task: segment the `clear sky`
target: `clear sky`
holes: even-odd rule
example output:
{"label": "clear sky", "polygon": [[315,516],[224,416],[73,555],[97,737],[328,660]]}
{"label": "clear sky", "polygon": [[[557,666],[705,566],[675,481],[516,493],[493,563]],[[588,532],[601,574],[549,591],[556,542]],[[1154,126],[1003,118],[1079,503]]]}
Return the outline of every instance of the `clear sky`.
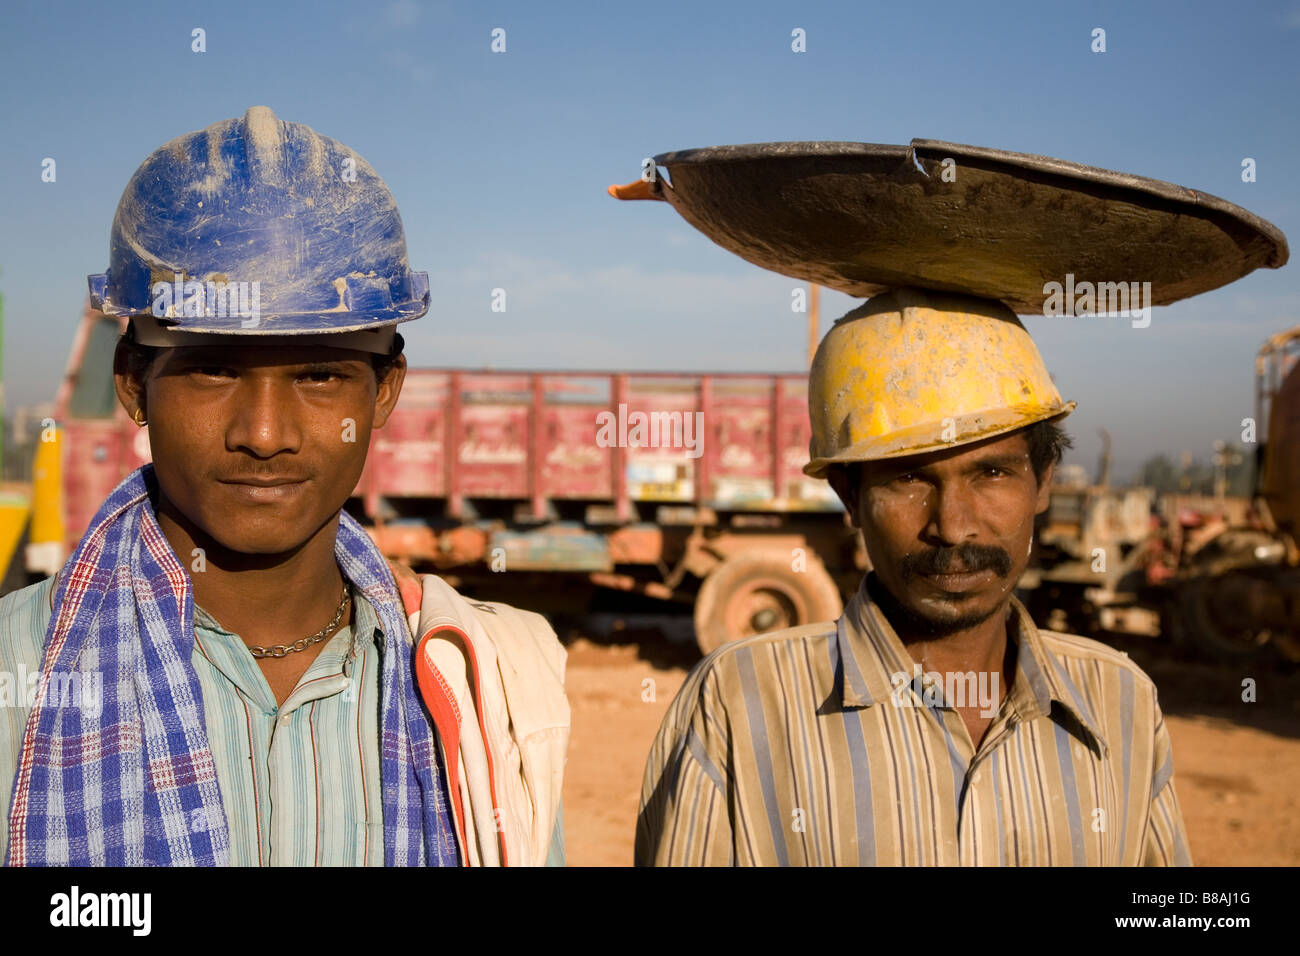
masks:
{"label": "clear sky", "polygon": [[[403,328],[412,362],[418,366],[789,371],[805,367],[806,319],[789,311],[792,280],[755,268],[709,242],[662,203],[616,203],[604,187],[637,179],[642,157],[678,148],[781,140],[842,140],[900,144],[922,137],[1042,154],[1175,182],[1226,198],[1300,237],[1300,3],[774,3],[521,3],[319,2],[17,3],[7,0],[0,12],[0,289],[6,298],[5,393],[11,406],[52,398],[86,293],[85,275],[106,269],[109,227],[121,191],[138,164],[162,142],[261,104],[347,144],[369,160],[393,190],[405,220],[411,265],[432,275],[433,303],[429,316]],[[1111,430],[1120,477],[1154,452],[1207,454],[1214,438],[1239,438],[1241,418],[1253,414],[1253,357],[1266,336],[1300,322],[1300,273],[1295,264],[1153,312],[1150,328],[1134,329],[1126,319],[1025,319],[1064,395],[1080,404],[1067,424],[1078,445],[1070,459],[1093,467],[1100,426]],[[856,303],[832,292],[823,297],[823,328]],[[491,289],[507,289],[507,312],[491,312]],[[1107,52],[1091,53],[1091,30],[1105,28]],[[1240,179],[1244,157],[1257,160],[1257,182]],[[806,31],[806,53],[791,52],[791,30]],[[491,52],[491,31],[506,30],[506,52]],[[56,182],[40,181],[45,157],[56,159]],[[195,27],[206,31],[206,53],[190,50]]]}

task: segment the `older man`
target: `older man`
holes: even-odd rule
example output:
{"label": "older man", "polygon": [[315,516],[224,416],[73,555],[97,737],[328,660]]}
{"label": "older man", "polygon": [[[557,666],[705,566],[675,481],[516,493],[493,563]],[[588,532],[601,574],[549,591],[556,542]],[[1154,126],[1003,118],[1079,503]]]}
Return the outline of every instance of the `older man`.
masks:
{"label": "older man", "polygon": [[[363,471],[371,431],[384,425],[398,400],[407,366],[395,324],[421,317],[430,305],[427,275],[409,270],[400,216],[389,190],[365,161],[341,144],[256,106],[243,116],[173,140],[147,158],[122,196],[113,226],[109,271],[90,280],[93,306],[131,321],[114,360],[117,396],[139,426],[148,427],[153,463],[131,474],[104,504],[61,573],[0,601],[0,668],[42,674],[39,692],[0,719],[0,793],[9,812],[0,841],[8,865],[441,865],[544,862],[560,860],[559,785],[568,720],[562,685],[563,651],[543,619],[500,605],[470,605],[436,578],[395,577],[365,531],[342,510]],[[497,652],[515,654],[516,671],[536,676],[523,689],[474,666]],[[473,706],[510,715],[511,740]]]}
{"label": "older man", "polygon": [[1062,401],[1026,331],[1009,308],[992,300],[906,289],[877,296],[839,321],[819,347],[809,381],[814,444],[808,474],[828,478],[861,533],[873,568],[837,622],[805,626],[724,645],[696,667],[668,711],[646,766],[635,858],[642,865],[1139,865],[1189,864],[1187,842],[1174,788],[1170,743],[1152,681],[1122,653],[1093,640],[1038,629],[1012,592],[1029,558],[1035,515],[1045,510],[1053,470],[1067,441],[1056,423],[1075,407]]}

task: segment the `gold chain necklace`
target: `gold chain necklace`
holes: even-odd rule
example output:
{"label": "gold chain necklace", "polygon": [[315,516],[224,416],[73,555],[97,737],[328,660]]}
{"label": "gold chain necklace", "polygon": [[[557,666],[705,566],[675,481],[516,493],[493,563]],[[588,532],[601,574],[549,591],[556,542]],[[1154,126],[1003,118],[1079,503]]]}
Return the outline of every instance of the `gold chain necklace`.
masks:
{"label": "gold chain necklace", "polygon": [[329,634],[341,621],[349,600],[349,594],[346,579],[343,584],[341,599],[334,616],[327,625],[310,637],[300,639],[289,645],[282,644],[267,648],[259,646],[249,646],[249,652],[256,658],[282,658],[291,653],[304,650],[308,647],[323,641]]}

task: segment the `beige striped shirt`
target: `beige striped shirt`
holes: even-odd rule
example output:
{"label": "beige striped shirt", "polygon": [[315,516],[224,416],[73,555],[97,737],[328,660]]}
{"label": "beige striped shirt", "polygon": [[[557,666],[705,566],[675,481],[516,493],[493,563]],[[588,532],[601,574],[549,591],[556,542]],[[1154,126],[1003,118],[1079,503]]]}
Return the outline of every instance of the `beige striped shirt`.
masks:
{"label": "beige striped shirt", "polygon": [[1185,832],[1174,788],[1171,746],[1152,681],[1125,654],[1096,641],[1037,629],[1023,606],[1013,598],[1007,633],[1017,648],[1014,682],[977,750],[958,711],[948,706],[940,688],[919,693],[912,659],[879,608],[861,588],[838,622],[791,629],[724,645],[696,666],[671,706],[652,749],[644,778],[635,854],[638,865],[1191,865]]}

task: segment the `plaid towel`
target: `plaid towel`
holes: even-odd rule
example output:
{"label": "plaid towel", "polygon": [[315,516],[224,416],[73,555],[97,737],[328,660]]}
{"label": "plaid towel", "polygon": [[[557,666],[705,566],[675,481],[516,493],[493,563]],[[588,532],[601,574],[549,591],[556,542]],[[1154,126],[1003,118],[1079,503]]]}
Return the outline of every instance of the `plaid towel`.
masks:
{"label": "plaid towel", "polygon": [[[206,729],[200,685],[192,666],[194,604],[190,577],[158,527],[148,495],[157,484],[150,464],[132,473],[104,502],[57,581],[43,658],[40,694],[28,720],[10,808],[7,865],[225,865],[229,859],[229,835]],[[381,776],[386,865],[457,865],[459,854],[449,816],[445,778],[429,722],[423,712],[412,675],[410,637],[399,592],[382,555],[354,519],[342,513],[336,541],[336,558],[343,574],[376,609],[384,634],[381,685]],[[65,694],[46,700],[51,674],[100,675],[101,698],[90,708]]]}

